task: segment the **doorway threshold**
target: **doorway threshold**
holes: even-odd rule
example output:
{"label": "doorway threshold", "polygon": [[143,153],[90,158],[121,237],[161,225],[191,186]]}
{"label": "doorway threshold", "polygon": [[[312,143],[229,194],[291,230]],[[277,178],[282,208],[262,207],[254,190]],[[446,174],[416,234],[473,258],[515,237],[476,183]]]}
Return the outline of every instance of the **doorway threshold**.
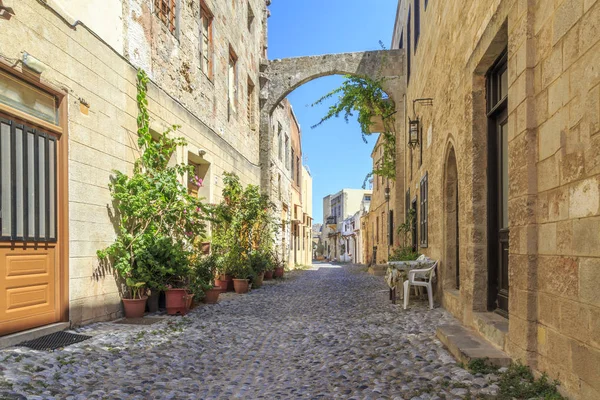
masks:
{"label": "doorway threshold", "polygon": [[23,342],[34,340],[47,335],[68,329],[70,326],[70,322],[59,322],[23,331],[0,337],[0,349],[1,349],[13,346]]}

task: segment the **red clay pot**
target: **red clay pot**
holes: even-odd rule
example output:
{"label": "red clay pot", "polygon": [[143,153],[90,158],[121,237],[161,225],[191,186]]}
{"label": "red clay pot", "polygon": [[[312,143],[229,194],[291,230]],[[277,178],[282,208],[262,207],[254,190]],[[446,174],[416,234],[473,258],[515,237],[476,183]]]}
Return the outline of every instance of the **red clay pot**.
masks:
{"label": "red clay pot", "polygon": [[209,289],[205,292],[205,296],[204,301],[207,304],[215,304],[218,302],[219,294],[220,294],[222,290],[218,287],[214,287],[214,288]]}
{"label": "red clay pot", "polygon": [[146,306],[147,296],[145,296],[140,299],[123,299],[125,318],[140,318],[144,316]]}
{"label": "red clay pot", "polygon": [[258,288],[262,286],[264,277],[264,272],[259,274],[258,274],[253,281],[253,288]]}
{"label": "red clay pot", "polygon": [[228,282],[227,280],[221,280],[220,278],[216,278],[218,279],[215,279],[215,286],[219,288],[222,292],[227,292]]}
{"label": "red clay pot", "polygon": [[239,294],[243,294],[248,293],[249,289],[249,283],[248,279],[233,279],[234,288],[236,293]]}
{"label": "red clay pot", "polygon": [[166,304],[167,314],[172,315],[180,314],[181,315],[185,315],[189,311],[193,297],[193,294],[188,294],[187,289],[169,289],[165,292],[166,300]]}
{"label": "red clay pot", "polygon": [[269,270],[271,271],[265,271],[264,274],[264,280],[269,280],[273,279],[273,270]]}
{"label": "red clay pot", "polygon": [[282,267],[277,267],[276,269],[275,267],[274,276],[275,278],[279,278],[283,277],[284,273],[284,268]]}

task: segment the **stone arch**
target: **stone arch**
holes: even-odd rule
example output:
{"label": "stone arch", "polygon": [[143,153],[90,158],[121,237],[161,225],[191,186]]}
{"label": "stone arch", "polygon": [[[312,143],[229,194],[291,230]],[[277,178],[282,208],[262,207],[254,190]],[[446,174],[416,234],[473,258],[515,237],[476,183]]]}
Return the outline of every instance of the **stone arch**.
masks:
{"label": "stone arch", "polygon": [[362,75],[372,77],[384,76],[389,78],[384,85],[384,89],[390,98],[395,101],[397,110],[404,110],[399,104],[405,92],[404,65],[404,50],[381,50],[352,53],[344,53],[271,60],[261,64],[260,117],[260,150],[261,176],[261,187],[264,192],[269,193],[271,181],[269,173],[272,134],[270,121],[272,113],[280,102],[295,89],[308,82],[321,77],[332,75]]}
{"label": "stone arch", "polygon": [[444,216],[444,249],[443,270],[442,277],[444,290],[458,290],[460,287],[460,247],[459,222],[460,224],[458,166],[455,147],[450,140],[445,153],[444,164],[443,192]]}
{"label": "stone arch", "polygon": [[[271,114],[280,102],[295,89],[308,82],[321,77],[332,75],[363,75],[371,77],[382,76],[397,78],[403,74],[403,50],[380,50],[363,52],[334,54],[280,59],[269,61],[261,74],[264,84],[261,90],[261,107],[266,113]],[[386,84],[385,90],[392,96],[397,93],[394,89],[400,79],[390,79]]]}

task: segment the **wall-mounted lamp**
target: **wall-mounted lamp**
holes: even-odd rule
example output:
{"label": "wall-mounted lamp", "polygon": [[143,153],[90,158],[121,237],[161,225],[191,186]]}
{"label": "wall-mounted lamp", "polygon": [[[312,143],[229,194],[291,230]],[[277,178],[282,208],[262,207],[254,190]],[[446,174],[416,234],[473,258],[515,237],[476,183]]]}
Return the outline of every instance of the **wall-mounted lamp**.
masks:
{"label": "wall-mounted lamp", "polygon": [[409,118],[409,140],[408,144],[410,148],[416,148],[419,144],[419,135],[420,121],[418,117],[414,120]]}
{"label": "wall-mounted lamp", "polygon": [[40,60],[25,52],[23,55],[22,60],[24,65],[33,71],[39,74],[42,74],[47,68],[47,66],[42,62]]}
{"label": "wall-mounted lamp", "polygon": [[433,105],[433,98],[421,98],[413,100],[413,119],[409,118],[409,135],[408,146],[411,148],[415,148],[420,145],[421,128],[420,117],[416,113],[416,105],[417,103],[429,106]]}
{"label": "wall-mounted lamp", "polygon": [[205,151],[207,150],[201,149],[198,150],[198,154],[200,157],[204,157],[204,154],[205,156],[207,152]]}

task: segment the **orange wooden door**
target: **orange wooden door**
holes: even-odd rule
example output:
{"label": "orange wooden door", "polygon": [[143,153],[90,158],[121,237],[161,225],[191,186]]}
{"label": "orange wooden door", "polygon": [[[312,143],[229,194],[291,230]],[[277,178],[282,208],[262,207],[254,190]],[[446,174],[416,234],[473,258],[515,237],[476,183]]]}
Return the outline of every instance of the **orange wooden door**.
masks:
{"label": "orange wooden door", "polygon": [[58,239],[58,221],[57,215],[59,208],[57,191],[59,178],[59,137],[24,121],[8,116],[0,115],[0,336],[56,322],[61,319],[61,300],[60,243]]}
{"label": "orange wooden door", "polygon": [[3,335],[36,327],[59,321],[60,283],[57,268],[57,253],[55,243],[42,247],[6,247],[0,248],[0,262],[1,266],[0,283],[0,291],[3,295],[0,310],[0,335]]}

